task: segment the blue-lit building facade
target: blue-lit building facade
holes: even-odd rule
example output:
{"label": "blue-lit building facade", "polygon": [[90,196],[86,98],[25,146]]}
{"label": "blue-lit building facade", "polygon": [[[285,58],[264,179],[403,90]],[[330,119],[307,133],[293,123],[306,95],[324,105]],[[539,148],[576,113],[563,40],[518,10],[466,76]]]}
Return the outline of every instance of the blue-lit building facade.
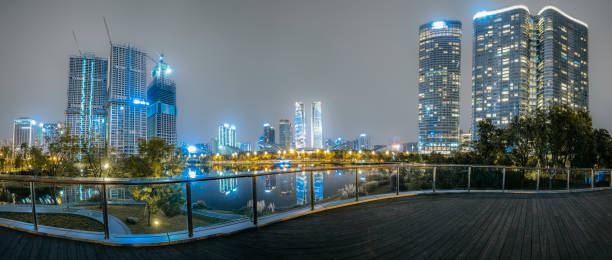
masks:
{"label": "blue-lit building facade", "polygon": [[107,95],[107,122],[106,133],[107,143],[113,151],[123,155],[138,154],[138,140],[147,138],[147,111],[149,104],[147,100],[146,87],[146,53],[130,45],[113,43],[111,47],[110,70],[110,80]]}
{"label": "blue-lit building facade", "polygon": [[48,152],[49,144],[57,141],[64,132],[64,126],[60,123],[43,123],[39,130],[40,132],[41,139],[40,141],[43,151]]}
{"label": "blue-lit building facade", "polygon": [[307,148],[306,139],[306,126],[304,104],[303,102],[295,102],[294,113],[294,148],[303,150]]}
{"label": "blue-lit building facade", "polygon": [[263,126],[263,138],[264,136],[263,142],[266,144],[275,144],[275,131],[274,127],[270,124],[269,123],[265,123]]}
{"label": "blue-lit building facade", "polygon": [[149,139],[154,137],[163,139],[170,144],[177,144],[177,135],[176,120],[177,116],[176,97],[176,84],[170,77],[172,73],[172,69],[164,60],[164,56],[161,55],[157,64],[152,71],[152,81],[147,90],[147,100],[149,103],[147,114],[147,136]]}
{"label": "blue-lit building facade", "polygon": [[291,148],[292,146],[292,128],[290,120],[286,120],[282,119],[284,120],[279,120],[279,138],[278,143],[281,148],[287,150]]}
{"label": "blue-lit building facade", "polygon": [[31,147],[34,145],[34,138],[35,132],[36,122],[30,118],[25,117],[21,117],[14,120],[13,129],[13,150],[19,150],[22,146]]}
{"label": "blue-lit building facade", "polygon": [[476,139],[478,121],[489,119],[498,127],[506,127],[514,117],[539,109],[546,109],[553,104],[566,105],[575,109],[588,110],[588,25],[551,6],[544,7],[537,15],[532,15],[526,6],[519,5],[492,11],[479,12],[474,17],[474,47],[472,99],[473,134]]}
{"label": "blue-lit building facade", "polygon": [[459,123],[460,105],[459,101],[461,52],[462,24],[458,21],[434,21],[420,26],[419,31],[418,101],[418,144],[419,152],[425,154],[434,152],[444,154],[448,154],[457,149],[459,141]]}
{"label": "blue-lit building facade", "polygon": [[225,124],[220,124],[218,127],[218,142],[217,146],[220,148],[221,147],[230,147],[239,148],[237,143],[236,140],[236,127],[227,123],[223,123]]}
{"label": "blue-lit building facade", "polygon": [[86,55],[72,56],[69,57],[67,104],[65,112],[65,124],[69,134],[78,137],[80,146],[86,145],[89,147],[93,146],[99,148],[105,147],[106,107],[106,101],[108,61],[104,58],[97,57],[93,54],[84,54]]}
{"label": "blue-lit building facade", "polygon": [[322,104],[321,100],[316,102],[312,102],[311,126],[311,144],[313,149],[323,149],[323,143],[322,108]]}

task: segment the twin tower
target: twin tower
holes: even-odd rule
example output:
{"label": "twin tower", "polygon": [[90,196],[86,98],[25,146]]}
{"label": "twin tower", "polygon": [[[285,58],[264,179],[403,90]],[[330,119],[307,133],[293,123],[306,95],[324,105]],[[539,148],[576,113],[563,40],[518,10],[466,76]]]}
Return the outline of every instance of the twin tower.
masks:
{"label": "twin tower", "polygon": [[[506,127],[513,118],[537,109],[546,109],[555,104],[564,105],[579,110],[588,110],[589,81],[588,76],[588,25],[551,6],[545,7],[533,16],[526,6],[519,5],[492,11],[478,12],[473,18],[472,97],[472,126],[473,134],[477,132],[478,121],[489,119],[498,127]],[[418,101],[418,152],[424,154],[435,152],[448,155],[459,147],[461,59],[461,46],[462,26],[460,21],[435,21],[419,26]]]}

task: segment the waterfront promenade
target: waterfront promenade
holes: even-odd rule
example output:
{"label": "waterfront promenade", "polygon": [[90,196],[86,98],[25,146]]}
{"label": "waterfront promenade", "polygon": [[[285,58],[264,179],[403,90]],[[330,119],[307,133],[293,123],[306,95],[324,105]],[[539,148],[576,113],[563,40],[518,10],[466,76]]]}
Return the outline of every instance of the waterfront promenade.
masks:
{"label": "waterfront promenade", "polygon": [[321,212],[231,235],[176,245],[156,247],[113,247],[42,236],[4,228],[0,230],[0,259],[76,258],[83,259],[109,258],[118,259],[166,259],[190,257],[201,259],[415,259],[423,258],[434,259],[443,258],[488,259],[495,258],[518,259],[609,259],[612,254],[612,190],[603,191],[545,194],[516,194],[484,193],[421,195],[410,197],[380,200]]}

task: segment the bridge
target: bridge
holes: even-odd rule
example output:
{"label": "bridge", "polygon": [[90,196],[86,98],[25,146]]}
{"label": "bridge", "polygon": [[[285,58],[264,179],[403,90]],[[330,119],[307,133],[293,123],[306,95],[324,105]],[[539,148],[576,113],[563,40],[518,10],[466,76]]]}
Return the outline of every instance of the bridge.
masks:
{"label": "bridge", "polygon": [[[306,193],[311,193],[305,199],[308,203],[273,212],[253,210],[253,215],[237,212],[223,214],[246,214],[243,220],[227,220],[207,226],[193,226],[196,221],[185,219],[192,222],[187,228],[193,234],[185,234],[185,230],[160,234],[128,225],[133,230],[130,235],[114,235],[104,238],[104,232],[66,229],[39,224],[36,231],[32,225],[9,219],[0,223],[0,257],[10,259],[110,257],[127,258],[205,257],[225,259],[262,258],[367,258],[372,259],[455,258],[479,259],[502,258],[582,258],[586,259],[609,258],[612,254],[612,191],[610,187],[610,171],[599,171],[587,169],[559,170],[554,174],[551,169],[522,169],[498,167],[451,166],[386,165],[353,168],[345,166],[340,177],[355,180],[354,194],[348,198],[331,193],[345,194],[350,188],[335,192],[323,193],[323,197],[317,198],[317,173],[324,172],[322,180],[331,185],[334,174],[321,169],[277,173],[287,175],[298,175],[296,183],[299,190],[301,174],[306,174]],[[258,200],[264,193],[267,179],[263,179],[264,192],[258,192],[260,179],[247,175],[245,181],[253,181],[250,192]],[[414,179],[406,179],[421,174],[432,177],[415,186]],[[119,211],[107,210],[106,214],[121,219]],[[530,189],[531,171],[535,172],[535,187]],[[124,245],[132,241],[137,247],[110,246],[119,244]],[[455,178],[456,186],[448,182],[450,177]],[[173,184],[182,183],[183,179],[174,179]],[[336,183],[336,186],[349,187],[346,183]],[[104,180],[105,183],[122,182],[117,180]],[[213,204],[205,210],[215,212]],[[464,189],[448,187],[465,185]],[[276,173],[260,173],[275,177]],[[518,182],[516,173],[524,177]],[[13,179],[9,182],[14,183],[24,179]],[[377,177],[361,176],[374,173]],[[377,185],[367,183],[377,179]],[[499,184],[486,182],[502,180]],[[160,221],[172,222],[170,217]],[[197,204],[188,204],[188,210]],[[563,180],[575,183],[559,183]],[[469,177],[463,181],[458,177]],[[165,186],[170,180],[163,180]],[[156,243],[142,243],[149,240]]]}

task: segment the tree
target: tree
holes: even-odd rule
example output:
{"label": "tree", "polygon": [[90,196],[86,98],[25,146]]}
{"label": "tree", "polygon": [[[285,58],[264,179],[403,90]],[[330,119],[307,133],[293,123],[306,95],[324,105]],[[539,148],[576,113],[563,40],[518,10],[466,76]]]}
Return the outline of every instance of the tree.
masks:
{"label": "tree", "polygon": [[[139,140],[138,148],[139,154],[136,156],[131,156],[126,158],[121,161],[121,166],[129,177],[166,177],[179,175],[182,171],[185,165],[185,161],[180,152],[175,146],[167,144],[163,139],[157,138],[153,138],[148,141],[144,139]],[[185,204],[184,194],[176,184],[164,184],[162,185],[141,185],[130,188],[130,192],[136,200],[145,202],[146,206],[144,213],[148,220],[148,225],[151,225],[151,217],[156,214],[161,210],[166,216],[171,217],[181,213],[181,206]]]}

